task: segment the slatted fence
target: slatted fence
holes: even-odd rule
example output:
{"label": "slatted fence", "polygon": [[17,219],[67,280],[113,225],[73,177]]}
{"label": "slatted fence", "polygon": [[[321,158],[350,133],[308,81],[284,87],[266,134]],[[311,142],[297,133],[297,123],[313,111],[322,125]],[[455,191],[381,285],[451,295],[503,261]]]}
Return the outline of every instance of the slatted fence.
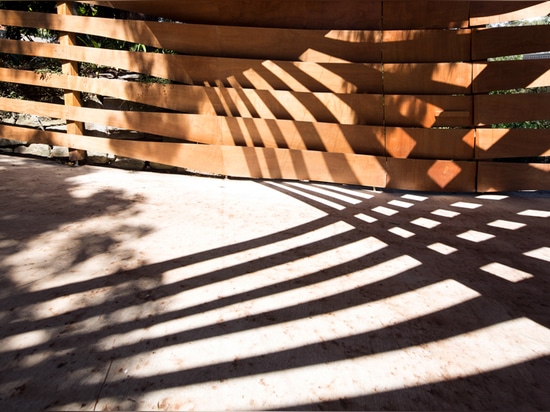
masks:
{"label": "slatted fence", "polygon": [[[527,159],[550,155],[550,129],[494,128],[497,124],[550,120],[550,59],[504,60],[500,57],[550,51],[550,25],[511,26],[498,23],[550,15],[550,2],[522,1],[229,0],[101,1],[88,3],[161,17],[163,21],[75,16],[71,2],[59,3],[56,14],[0,10],[0,25],[49,29],[61,32],[58,44],[0,39],[0,53],[58,59],[63,61],[62,73],[48,73],[0,67],[1,82],[64,89],[64,105],[0,97],[0,110],[67,119],[67,134],[0,124],[0,136],[27,142],[39,142],[82,150],[105,152],[210,173],[240,177],[311,180],[410,190],[447,191],[493,191],[527,189],[550,190],[550,163],[528,163]],[[78,75],[79,62],[126,70],[165,79],[171,83],[135,82]],[[78,35],[93,35],[174,51],[170,53],[115,50],[79,45]],[[81,106],[80,92],[152,106],[153,111],[117,110]],[[151,134],[159,137],[150,141],[92,137],[83,127],[87,122]],[[531,93],[501,92],[539,87],[547,92]]]}

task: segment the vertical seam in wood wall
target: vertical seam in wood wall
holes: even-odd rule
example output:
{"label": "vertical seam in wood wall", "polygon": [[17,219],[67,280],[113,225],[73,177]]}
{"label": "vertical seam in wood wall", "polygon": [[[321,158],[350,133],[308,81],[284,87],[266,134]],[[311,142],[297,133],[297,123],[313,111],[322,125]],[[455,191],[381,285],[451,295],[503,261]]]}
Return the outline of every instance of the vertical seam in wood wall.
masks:
{"label": "vertical seam in wood wall", "polygon": [[386,112],[387,108],[386,103],[385,71],[384,47],[383,43],[384,39],[385,24],[384,13],[385,4],[383,0],[381,0],[381,21],[380,44],[380,61],[381,65],[382,87],[382,128],[384,147],[384,167],[386,174],[386,187],[388,186],[390,178],[389,175],[389,166],[387,144],[387,126],[386,119],[387,117]]}
{"label": "vertical seam in wood wall", "polygon": [[474,136],[473,139],[473,160],[475,163],[474,190],[477,194],[478,191],[479,171],[479,162],[476,155],[477,151],[477,141],[478,137],[477,128],[475,123],[476,115],[476,107],[474,91],[475,74],[474,65],[473,55],[474,39],[474,29],[472,25],[472,3],[470,0],[469,4],[468,23],[468,29],[470,32],[470,51],[469,55],[470,71],[471,82],[470,85],[471,107],[472,112],[471,115],[471,119]]}

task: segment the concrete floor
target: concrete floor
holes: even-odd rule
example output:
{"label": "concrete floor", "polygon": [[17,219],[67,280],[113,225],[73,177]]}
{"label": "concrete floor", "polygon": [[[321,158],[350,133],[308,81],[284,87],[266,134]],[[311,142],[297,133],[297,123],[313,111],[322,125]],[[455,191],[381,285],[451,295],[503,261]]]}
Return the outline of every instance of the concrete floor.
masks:
{"label": "concrete floor", "polygon": [[345,410],[550,410],[550,192],[537,192],[484,195],[381,192],[341,185],[221,179],[127,171],[94,167],[68,168],[57,163],[0,155],[0,366],[0,410],[9,410]]}

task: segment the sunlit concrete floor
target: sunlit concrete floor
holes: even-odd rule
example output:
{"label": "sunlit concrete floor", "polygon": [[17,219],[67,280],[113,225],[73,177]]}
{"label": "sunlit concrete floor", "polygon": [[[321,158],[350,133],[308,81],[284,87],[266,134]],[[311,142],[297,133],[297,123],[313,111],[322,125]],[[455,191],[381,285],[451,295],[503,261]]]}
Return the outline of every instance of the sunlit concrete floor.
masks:
{"label": "sunlit concrete floor", "polygon": [[90,167],[69,168],[54,162],[0,155],[0,322],[0,410],[9,410],[349,410],[441,410],[550,409],[550,230],[550,192],[527,192],[485,195],[412,193],[315,183],[221,179]]}

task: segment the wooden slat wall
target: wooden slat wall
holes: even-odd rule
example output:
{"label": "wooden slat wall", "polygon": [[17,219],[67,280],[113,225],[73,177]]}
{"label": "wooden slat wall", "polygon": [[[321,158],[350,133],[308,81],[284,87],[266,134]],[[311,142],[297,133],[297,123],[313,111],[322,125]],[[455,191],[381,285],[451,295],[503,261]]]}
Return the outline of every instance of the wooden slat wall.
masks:
{"label": "wooden slat wall", "polygon": [[[0,25],[45,28],[68,33],[99,36],[175,51],[171,54],[120,51],[63,44],[47,44],[0,39],[0,52],[96,64],[168,79],[174,84],[144,83],[81,77],[75,73],[49,74],[0,67],[0,81],[66,90],[66,94],[84,92],[110,97],[158,108],[148,112],[94,109],[71,104],[61,105],[0,98],[0,110],[41,115],[77,122],[101,124],[156,135],[155,142],[118,140],[0,126],[2,136],[30,142],[43,142],[85,150],[97,150],[210,173],[243,177],[315,180],[414,190],[453,191],[485,191],[527,189],[550,189],[549,168],[544,164],[513,163],[514,159],[550,156],[550,134],[548,130],[494,129],[495,124],[550,119],[549,93],[502,93],[507,90],[550,86],[550,59],[497,61],[501,56],[550,51],[550,26],[490,27],[486,24],[550,14],[550,1],[483,1],[329,0],[153,0],[87,2],[175,20],[186,24],[138,20],[124,20],[0,10]],[[507,163],[493,161],[507,157]]]}

